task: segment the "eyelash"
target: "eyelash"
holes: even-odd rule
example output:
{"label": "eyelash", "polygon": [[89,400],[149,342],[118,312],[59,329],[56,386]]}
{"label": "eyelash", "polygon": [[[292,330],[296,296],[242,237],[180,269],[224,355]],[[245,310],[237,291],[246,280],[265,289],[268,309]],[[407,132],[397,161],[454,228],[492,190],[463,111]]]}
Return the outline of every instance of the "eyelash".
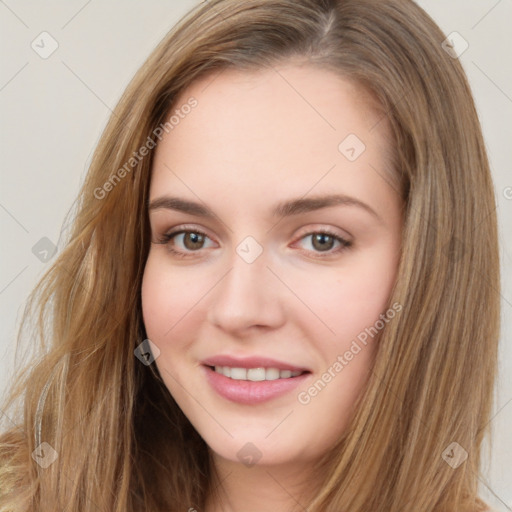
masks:
{"label": "eyelash", "polygon": [[[325,228],[324,230],[314,231],[304,234],[299,240],[299,241],[307,237],[317,234],[326,235],[331,237],[341,245],[336,249],[322,252],[303,250],[308,253],[313,252],[317,255],[313,257],[319,259],[331,257],[348,249],[352,246],[352,242],[345,239]],[[168,245],[168,250],[175,256],[179,258],[186,258],[193,257],[194,253],[199,252],[202,250],[183,252],[175,250],[169,243],[175,236],[182,234],[194,233],[209,238],[207,234],[198,229],[182,229],[180,230],[164,234],[160,238],[156,243],[166,245]]]}

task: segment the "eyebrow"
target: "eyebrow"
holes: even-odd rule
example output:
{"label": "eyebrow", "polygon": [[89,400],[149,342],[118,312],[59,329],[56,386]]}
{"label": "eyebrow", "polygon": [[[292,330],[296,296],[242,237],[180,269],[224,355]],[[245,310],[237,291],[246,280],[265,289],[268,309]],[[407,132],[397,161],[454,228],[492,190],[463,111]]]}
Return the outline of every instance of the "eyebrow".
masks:
{"label": "eyebrow", "polygon": [[[382,222],[382,220],[375,210],[365,203],[353,197],[341,194],[326,195],[307,198],[300,198],[284,201],[277,204],[272,210],[272,215],[278,217],[288,217],[334,206],[353,206],[361,208]],[[213,219],[217,217],[206,205],[177,197],[165,196],[161,196],[151,201],[148,206],[149,211],[161,209],[168,209],[178,211],[195,216],[209,218]]]}

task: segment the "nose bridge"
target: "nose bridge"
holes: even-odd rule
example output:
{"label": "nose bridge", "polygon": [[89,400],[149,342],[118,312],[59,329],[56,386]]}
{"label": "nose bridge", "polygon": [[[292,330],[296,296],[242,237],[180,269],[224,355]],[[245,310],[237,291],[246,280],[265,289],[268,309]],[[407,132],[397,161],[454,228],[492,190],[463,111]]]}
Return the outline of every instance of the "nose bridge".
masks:
{"label": "nose bridge", "polygon": [[223,329],[232,330],[242,329],[256,325],[263,326],[277,326],[282,320],[282,310],[279,295],[279,287],[274,275],[266,268],[269,263],[266,252],[258,242],[251,237],[246,237],[235,249],[229,261],[230,268],[218,284],[209,309],[210,321]]}

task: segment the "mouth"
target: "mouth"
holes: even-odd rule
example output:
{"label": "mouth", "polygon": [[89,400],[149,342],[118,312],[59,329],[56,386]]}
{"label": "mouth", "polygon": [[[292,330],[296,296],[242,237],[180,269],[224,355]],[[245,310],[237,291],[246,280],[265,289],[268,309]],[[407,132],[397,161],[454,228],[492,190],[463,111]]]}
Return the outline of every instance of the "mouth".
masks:
{"label": "mouth", "polygon": [[251,368],[205,365],[211,370],[230,379],[240,381],[249,381],[256,382],[295,378],[310,372],[307,370],[297,370],[293,371],[288,369],[281,369],[274,367],[257,367]]}
{"label": "mouth", "polygon": [[245,405],[256,405],[279,397],[295,400],[292,391],[305,382],[313,373],[308,370],[297,370],[281,369],[274,367],[253,367],[247,368],[236,366],[232,367],[228,366],[208,365],[202,364],[201,368],[210,387],[218,396],[230,402]]}

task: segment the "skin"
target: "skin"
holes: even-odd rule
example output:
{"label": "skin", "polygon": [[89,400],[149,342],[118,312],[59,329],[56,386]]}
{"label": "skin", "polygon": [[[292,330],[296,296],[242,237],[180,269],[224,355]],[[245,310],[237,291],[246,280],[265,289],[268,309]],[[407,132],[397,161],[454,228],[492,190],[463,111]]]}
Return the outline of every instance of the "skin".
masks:
{"label": "skin", "polygon": [[[385,312],[396,276],[401,242],[401,201],[390,181],[390,147],[388,126],[359,87],[329,71],[289,62],[275,69],[247,73],[229,69],[191,84],[176,103],[178,107],[193,95],[199,104],[158,144],[153,165],[149,200],[171,195],[205,204],[217,215],[211,219],[163,208],[149,210],[153,241],[145,269],[142,290],[143,316],[148,337],[161,351],[155,362],[169,391],[213,452],[215,464],[222,479],[221,499],[209,498],[206,511],[292,511],[318,483],[307,470],[342,437],[367,378],[379,340],[376,335],[323,389],[306,404],[299,403],[298,394],[308,390],[350,347],[353,340]],[[242,405],[228,401],[213,390],[204,377],[200,364],[205,358],[220,354],[239,356],[262,355],[308,368],[312,372],[302,386],[284,396],[256,405]],[[357,205],[342,204],[287,217],[271,216],[273,205],[284,200],[333,194],[344,194],[367,204],[376,215]],[[356,160],[350,162],[338,148],[348,134],[356,134],[367,147]],[[252,236],[264,250],[253,263],[246,263],[235,250],[247,236]],[[262,453],[257,465],[247,467],[236,454],[249,441]],[[180,234],[166,243],[158,243],[164,234],[182,229],[207,233],[203,245]],[[312,234],[327,229],[352,243],[348,248],[329,238],[322,245],[314,244]],[[187,254],[186,258],[177,258],[168,248]]]}

